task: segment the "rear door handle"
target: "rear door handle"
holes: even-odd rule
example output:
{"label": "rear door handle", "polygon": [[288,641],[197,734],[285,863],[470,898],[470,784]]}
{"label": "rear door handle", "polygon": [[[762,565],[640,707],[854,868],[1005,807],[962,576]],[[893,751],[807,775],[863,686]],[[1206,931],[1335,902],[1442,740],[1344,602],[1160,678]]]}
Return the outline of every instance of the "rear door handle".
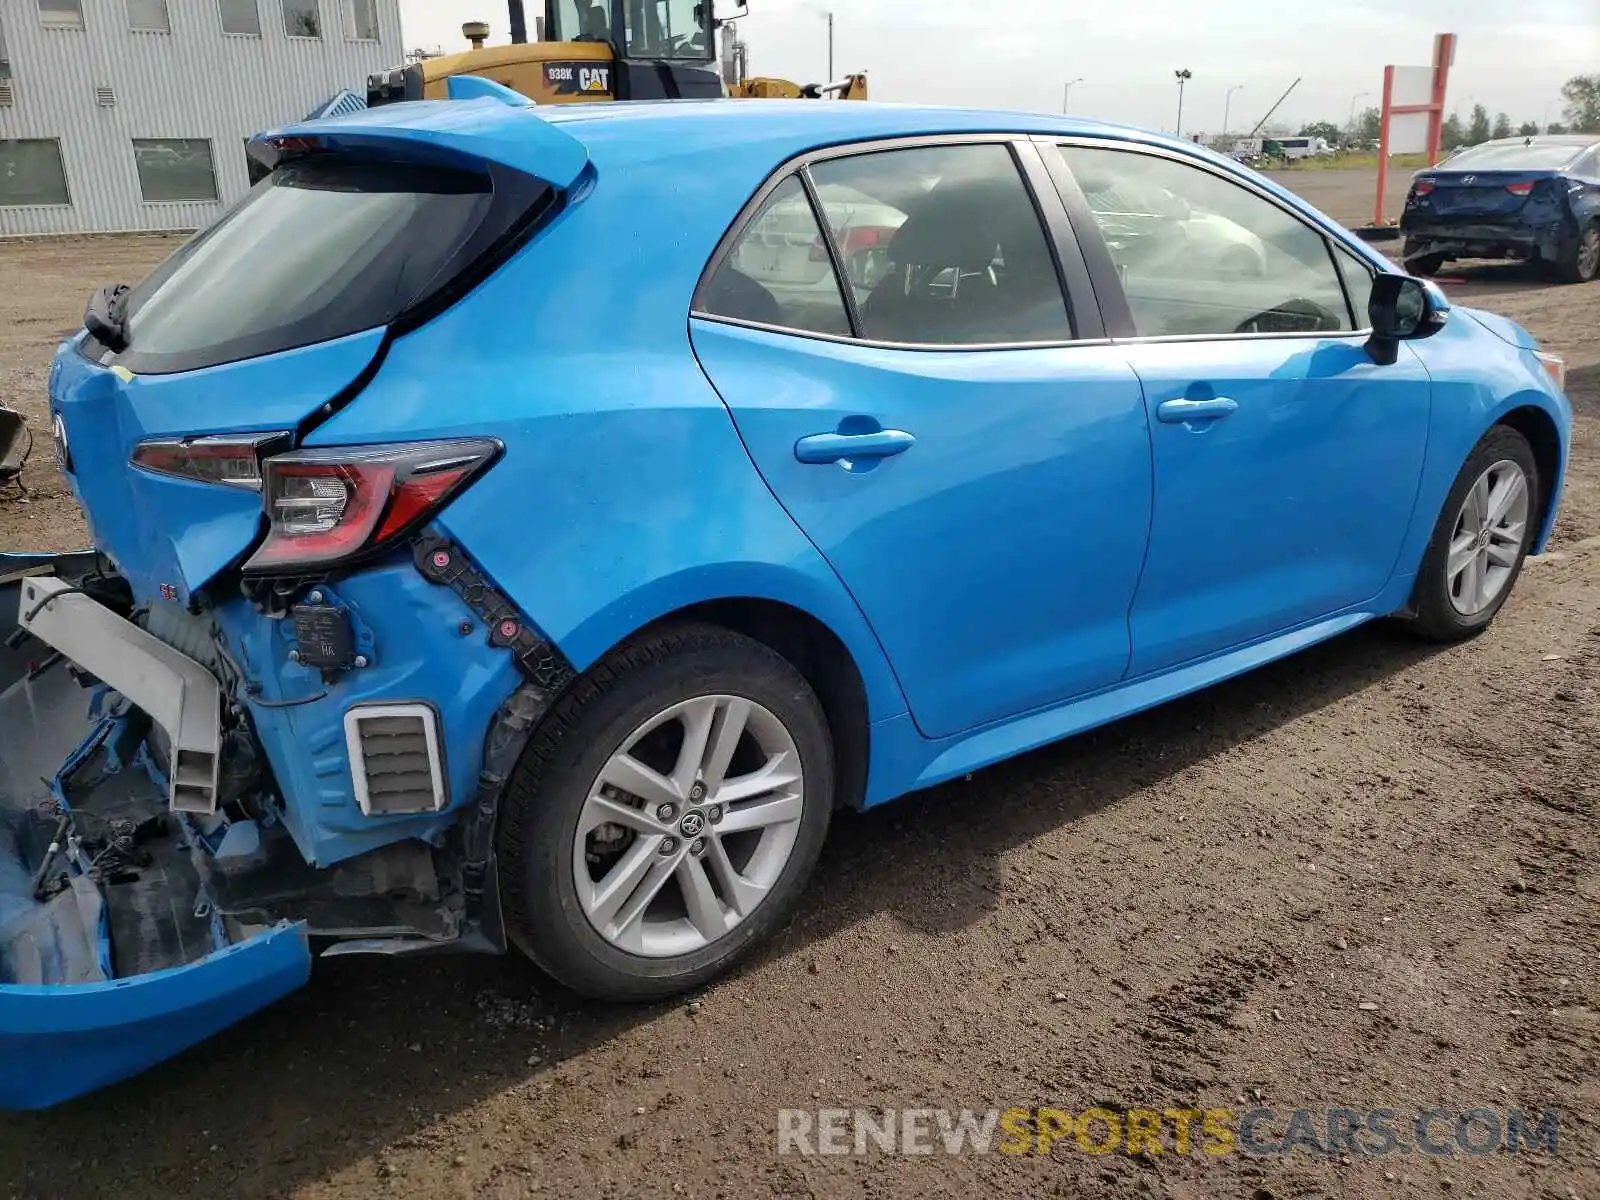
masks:
{"label": "rear door handle", "polygon": [[1224,396],[1206,400],[1172,399],[1161,403],[1156,410],[1159,421],[1170,424],[1210,421],[1221,419],[1235,412],[1238,406],[1236,401]]}
{"label": "rear door handle", "polygon": [[915,437],[907,432],[894,429],[880,429],[872,432],[852,433],[821,433],[800,438],[794,445],[794,454],[799,462],[811,464],[823,464],[858,459],[882,459],[903,453],[915,443]]}

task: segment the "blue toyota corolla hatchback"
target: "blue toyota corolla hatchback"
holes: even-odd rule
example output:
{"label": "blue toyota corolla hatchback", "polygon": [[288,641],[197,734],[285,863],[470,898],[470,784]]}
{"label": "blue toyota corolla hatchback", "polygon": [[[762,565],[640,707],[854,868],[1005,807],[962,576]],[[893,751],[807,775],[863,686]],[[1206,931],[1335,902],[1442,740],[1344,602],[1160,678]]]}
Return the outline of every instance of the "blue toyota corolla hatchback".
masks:
{"label": "blue toyota corolla hatchback", "polygon": [[0,558],[11,652],[0,720],[0,1104],[43,1105],[132,1073],[243,1018],[306,980],[312,937],[330,953],[518,950],[579,992],[606,998],[655,998],[703,983],[771,933],[795,906],[837,806],[871,806],[1220,680],[1378,617],[1398,616],[1430,639],[1465,638],[1489,624],[1553,523],[1569,439],[1560,363],[1511,322],[1448,304],[1276,186],[1196,146],[1051,117],[835,103],[675,103],[536,109],[473,80],[473,99],[402,104],[264,135],[251,145],[271,176],[139,285],[99,292],[48,376],[56,449],[93,529],[92,553]]}

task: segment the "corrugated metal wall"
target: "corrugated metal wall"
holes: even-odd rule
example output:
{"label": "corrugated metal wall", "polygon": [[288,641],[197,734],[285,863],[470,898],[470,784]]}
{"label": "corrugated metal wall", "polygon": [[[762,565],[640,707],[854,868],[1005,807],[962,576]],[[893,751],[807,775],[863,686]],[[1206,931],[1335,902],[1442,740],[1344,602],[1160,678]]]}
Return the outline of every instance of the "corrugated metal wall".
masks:
{"label": "corrugated metal wall", "polygon": [[[368,73],[400,64],[403,54],[397,0],[378,0],[380,41],[347,41],[344,0],[320,0],[321,39],[288,38],[280,0],[258,0],[262,36],[222,34],[217,0],[168,0],[171,33],[130,31],[126,0],[83,0],[85,30],[42,28],[36,0],[6,0],[0,7],[0,29],[11,66],[12,106],[0,108],[0,139],[59,138],[72,206],[0,207],[0,235],[202,228],[249,188],[243,141],[260,130],[296,120],[343,87],[363,90]],[[220,199],[215,203],[146,203],[142,200],[131,142],[136,138],[202,138],[210,140]],[[115,105],[103,108],[97,101],[96,88],[114,88]]]}

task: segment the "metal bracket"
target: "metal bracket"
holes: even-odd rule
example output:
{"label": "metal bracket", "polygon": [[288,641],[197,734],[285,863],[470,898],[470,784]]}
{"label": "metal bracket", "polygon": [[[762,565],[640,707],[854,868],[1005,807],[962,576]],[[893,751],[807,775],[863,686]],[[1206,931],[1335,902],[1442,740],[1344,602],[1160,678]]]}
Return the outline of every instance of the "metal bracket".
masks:
{"label": "metal bracket", "polygon": [[18,624],[136,704],[168,735],[172,748],[169,792],[172,810],[206,815],[216,811],[221,737],[220,725],[221,691],[219,683],[204,666],[172,648],[59,579],[37,575],[21,580]]}

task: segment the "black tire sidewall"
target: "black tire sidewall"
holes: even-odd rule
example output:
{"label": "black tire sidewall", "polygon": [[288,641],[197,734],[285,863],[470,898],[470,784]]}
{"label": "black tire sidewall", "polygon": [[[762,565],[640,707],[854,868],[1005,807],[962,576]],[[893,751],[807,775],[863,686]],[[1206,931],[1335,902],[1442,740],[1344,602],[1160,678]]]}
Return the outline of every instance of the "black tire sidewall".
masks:
{"label": "black tire sidewall", "polygon": [[[1505,425],[1496,425],[1478,442],[1457,476],[1448,495],[1423,560],[1416,588],[1417,627],[1423,632],[1442,641],[1470,637],[1492,623],[1514,589],[1531,545],[1536,539],[1543,510],[1543,482],[1530,444],[1520,432]],[[1456,521],[1470,488],[1489,466],[1504,459],[1515,461],[1525,474],[1530,496],[1526,535],[1511,574],[1498,596],[1483,612],[1466,617],[1451,603],[1447,570],[1449,545]]]}
{"label": "black tire sidewall", "polygon": [[[502,819],[500,845],[504,889],[523,889],[520,896],[507,896],[507,929],[514,942],[549,974],[581,993],[608,999],[650,999],[689,989],[723,972],[786,917],[812,871],[826,835],[833,802],[834,753],[821,706],[806,681],[794,667],[762,643],[713,627],[688,625],[623,648],[563,700],[534,736],[508,788],[507,805],[521,807],[511,820]],[[789,859],[764,903],[725,937],[691,954],[663,960],[634,955],[612,946],[591,925],[580,904],[573,877],[574,839],[582,805],[593,779],[627,736],[666,706],[707,693],[742,696],[766,707],[786,726],[799,751],[805,795],[801,827]]]}

